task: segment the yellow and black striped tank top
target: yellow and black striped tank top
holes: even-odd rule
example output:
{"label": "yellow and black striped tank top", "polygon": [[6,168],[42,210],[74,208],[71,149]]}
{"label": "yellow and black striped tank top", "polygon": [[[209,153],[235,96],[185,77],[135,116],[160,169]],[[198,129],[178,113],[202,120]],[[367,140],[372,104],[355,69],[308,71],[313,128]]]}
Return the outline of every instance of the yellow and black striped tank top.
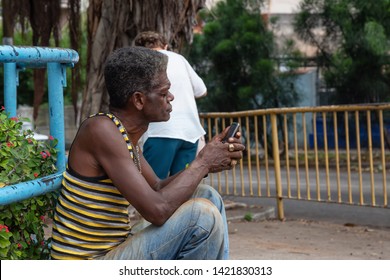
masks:
{"label": "yellow and black striped tank top", "polygon": [[[51,258],[63,260],[72,259],[92,259],[104,255],[109,251],[124,241],[129,234],[131,229],[128,209],[129,203],[120,193],[108,177],[87,177],[81,176],[68,167],[63,175],[62,186],[58,200],[54,217],[52,235]],[[114,115],[100,113],[92,116],[101,115],[109,117],[117,126],[127,144],[131,157],[134,159],[133,147],[124,128],[119,120]]]}

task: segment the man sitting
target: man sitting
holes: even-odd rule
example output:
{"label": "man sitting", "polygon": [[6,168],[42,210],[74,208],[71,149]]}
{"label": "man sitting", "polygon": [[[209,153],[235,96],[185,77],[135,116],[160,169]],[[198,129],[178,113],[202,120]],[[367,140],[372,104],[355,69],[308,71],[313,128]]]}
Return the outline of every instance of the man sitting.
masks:
{"label": "man sitting", "polygon": [[[233,137],[225,144],[220,140],[225,136],[227,129],[212,139],[184,171],[164,180],[158,178],[143,156],[137,144],[141,136],[148,128],[149,122],[168,121],[172,107],[170,103],[174,97],[169,91],[170,85],[166,72],[167,56],[157,51],[141,47],[126,47],[114,51],[109,57],[105,66],[105,80],[110,99],[109,112],[93,115],[82,123],[69,151],[68,161],[54,218],[51,255],[52,259],[228,259],[228,239],[226,218],[223,201],[217,192],[209,186],[199,184],[207,173],[231,169],[242,157],[243,146],[238,138]],[[149,222],[144,228],[134,234],[131,230],[128,209],[130,203]]]}

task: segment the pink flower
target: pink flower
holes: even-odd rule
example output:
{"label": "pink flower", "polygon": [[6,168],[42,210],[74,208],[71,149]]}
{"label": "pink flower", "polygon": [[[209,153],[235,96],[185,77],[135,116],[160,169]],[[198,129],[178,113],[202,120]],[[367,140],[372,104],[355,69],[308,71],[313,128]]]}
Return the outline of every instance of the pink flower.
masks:
{"label": "pink flower", "polygon": [[9,230],[7,226],[2,224],[0,224],[0,230],[1,232],[4,228],[5,230],[5,232],[9,232]]}
{"label": "pink flower", "polygon": [[45,220],[45,216],[41,215],[43,216],[40,216],[40,220],[43,221]]}
{"label": "pink flower", "polygon": [[37,173],[35,173],[33,174],[36,179],[39,175],[38,173]]}
{"label": "pink flower", "polygon": [[18,118],[16,117],[11,117],[10,119],[17,122],[18,120]]}
{"label": "pink flower", "polygon": [[19,242],[17,245],[19,250],[20,248],[21,250],[22,246]]}
{"label": "pink flower", "polygon": [[7,142],[7,146],[9,147],[13,147],[15,145],[13,143],[9,142]]}
{"label": "pink flower", "polygon": [[54,140],[54,138],[51,134],[49,137],[49,140]]}
{"label": "pink flower", "polygon": [[46,159],[48,155],[44,152],[43,151],[41,152],[40,153],[43,159]]}
{"label": "pink flower", "polygon": [[1,110],[5,110],[5,107],[3,106],[1,106]]}

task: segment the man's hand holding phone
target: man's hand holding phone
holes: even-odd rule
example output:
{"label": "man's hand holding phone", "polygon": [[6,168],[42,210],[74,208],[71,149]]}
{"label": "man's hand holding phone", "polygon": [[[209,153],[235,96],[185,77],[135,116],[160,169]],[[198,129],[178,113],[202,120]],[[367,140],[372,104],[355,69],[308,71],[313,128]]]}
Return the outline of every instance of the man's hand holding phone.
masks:
{"label": "man's hand holding phone", "polygon": [[233,122],[230,126],[228,131],[226,135],[222,140],[223,143],[228,142],[228,139],[232,137],[236,137],[235,136],[239,129],[239,123],[235,122]]}
{"label": "man's hand holding phone", "polygon": [[231,169],[241,160],[243,155],[242,153],[245,149],[245,147],[240,140],[241,134],[239,131],[239,123],[234,122],[227,128],[218,135],[215,136],[199,153],[197,158],[203,160],[209,168],[209,173],[213,173],[218,172],[225,170]]}
{"label": "man's hand holding phone", "polygon": [[[238,138],[242,135],[238,135],[238,137],[236,137],[236,135],[239,130],[240,124],[236,122],[233,122],[230,126],[224,138],[223,138],[221,142],[224,143],[228,142],[228,150],[231,154],[232,155],[230,164],[233,168],[242,157],[242,154],[243,146],[240,142],[239,144],[229,143],[229,139],[233,138],[237,138],[235,140],[240,139]],[[232,153],[237,152],[235,151],[240,151],[240,156],[239,158],[235,157],[234,158]],[[237,141],[233,141],[231,142],[235,142]]]}

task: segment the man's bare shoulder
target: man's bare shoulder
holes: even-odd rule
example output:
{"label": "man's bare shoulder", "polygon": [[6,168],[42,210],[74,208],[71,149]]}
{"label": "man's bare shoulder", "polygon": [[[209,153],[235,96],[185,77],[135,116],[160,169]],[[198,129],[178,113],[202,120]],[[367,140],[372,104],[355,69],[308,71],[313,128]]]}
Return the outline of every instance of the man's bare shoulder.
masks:
{"label": "man's bare shoulder", "polygon": [[92,134],[96,134],[103,133],[108,130],[115,130],[116,127],[112,120],[105,116],[94,116],[84,120],[80,128],[81,131],[84,131]]}
{"label": "man's bare shoulder", "polygon": [[103,116],[95,116],[85,120],[80,127],[77,137],[80,141],[89,143],[91,145],[99,145],[99,143],[103,144],[107,141],[111,141],[114,139],[119,138],[120,140],[120,135],[116,126],[110,118]]}

